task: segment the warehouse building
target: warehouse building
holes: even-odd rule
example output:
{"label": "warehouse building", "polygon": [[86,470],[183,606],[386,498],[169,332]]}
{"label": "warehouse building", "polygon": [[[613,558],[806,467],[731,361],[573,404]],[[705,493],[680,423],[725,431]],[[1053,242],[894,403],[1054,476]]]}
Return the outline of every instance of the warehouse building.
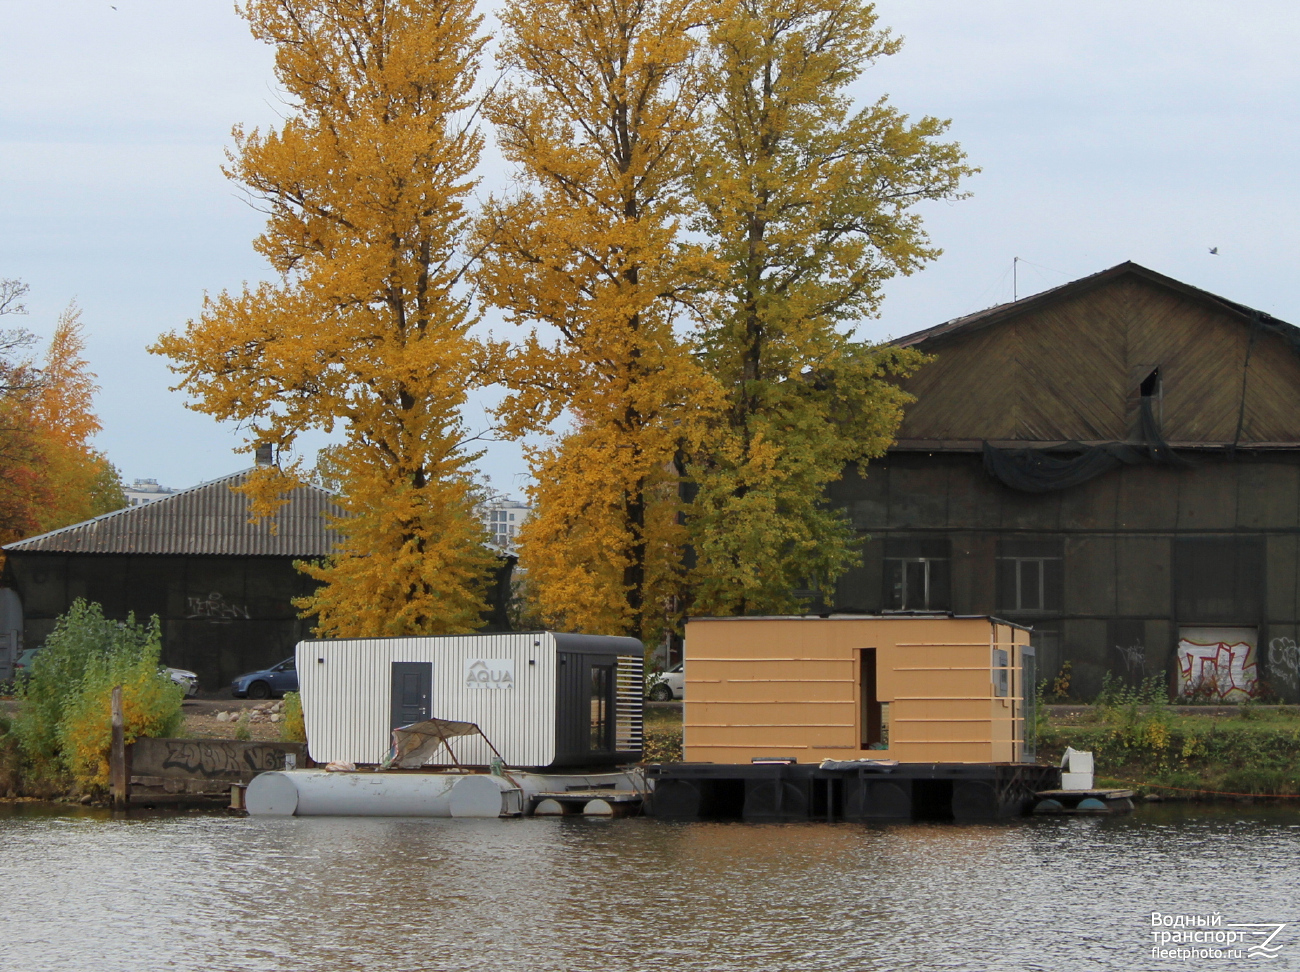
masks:
{"label": "warehouse building", "polygon": [[[203,691],[224,690],[235,676],[271,665],[293,655],[296,643],[311,636],[315,618],[300,618],[292,601],[315,590],[315,581],[295,569],[294,561],[329,556],[340,539],[329,518],[345,515],[330,491],[308,484],[292,491],[272,522],[250,523],[246,497],[234,491],[254,470],[248,469],[165,497],[5,546],[4,586],[17,593],[24,647],[40,648],[56,621],[78,597],[101,604],[107,617],[123,619],[132,612],[141,622],[156,614],[162,623],[164,664],[197,672]],[[492,608],[485,630],[509,630],[505,609],[513,558],[502,557],[490,601]]]}
{"label": "warehouse building", "polygon": [[1175,691],[1228,700],[1267,696],[1300,702],[1300,353],[1300,328],[1129,262],[1107,271],[902,338],[897,343],[935,356],[902,385],[915,396],[887,456],[847,475],[830,491],[864,537],[864,564],[839,580],[834,606],[856,611],[941,611],[1002,617],[1032,627],[1040,676],[1052,679],[1070,662],[1073,694],[1091,696],[1108,673],[1131,684],[1156,675]]}

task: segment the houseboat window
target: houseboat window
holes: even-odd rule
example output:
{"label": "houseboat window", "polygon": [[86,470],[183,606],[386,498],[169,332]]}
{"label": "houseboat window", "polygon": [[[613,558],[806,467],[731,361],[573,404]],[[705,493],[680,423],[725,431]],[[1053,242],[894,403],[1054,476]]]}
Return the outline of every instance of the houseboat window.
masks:
{"label": "houseboat window", "polygon": [[1003,540],[1000,545],[998,561],[998,610],[1005,612],[1053,612],[1062,610],[1063,590],[1063,568],[1062,543],[1058,540]]}
{"label": "houseboat window", "polygon": [[611,708],[612,666],[601,666],[593,665],[590,670],[591,682],[590,709],[590,751],[607,751],[611,749],[610,738],[612,725],[611,718]]}
{"label": "houseboat window", "polygon": [[992,653],[992,672],[994,692],[995,697],[1006,698],[1010,696],[1010,679],[1009,654],[1008,650],[995,648]]}
{"label": "houseboat window", "polygon": [[886,542],[884,566],[885,593],[884,599],[886,610],[946,610],[950,608],[949,582],[950,547],[947,540],[895,540]]}
{"label": "houseboat window", "polygon": [[887,749],[889,744],[888,729],[888,703],[879,702],[878,692],[877,653],[875,648],[859,650],[860,738],[861,749]]}

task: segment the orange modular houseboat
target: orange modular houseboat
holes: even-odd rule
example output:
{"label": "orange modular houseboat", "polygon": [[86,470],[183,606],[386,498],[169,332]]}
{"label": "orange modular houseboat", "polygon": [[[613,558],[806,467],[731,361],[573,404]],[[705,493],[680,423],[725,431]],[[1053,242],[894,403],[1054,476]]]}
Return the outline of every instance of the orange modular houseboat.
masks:
{"label": "orange modular houseboat", "polygon": [[[685,761],[747,764],[757,757],[794,757],[799,763],[873,758],[912,763],[1004,763],[1032,761],[1033,654],[1027,628],[987,617],[907,616],[696,618],[688,624],[685,655]],[[1030,723],[1030,743],[1026,744],[1026,715]]]}

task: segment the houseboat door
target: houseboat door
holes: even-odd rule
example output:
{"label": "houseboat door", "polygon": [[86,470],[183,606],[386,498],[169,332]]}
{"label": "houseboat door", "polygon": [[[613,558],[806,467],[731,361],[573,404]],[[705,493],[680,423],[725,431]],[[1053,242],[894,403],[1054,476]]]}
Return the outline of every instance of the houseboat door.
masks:
{"label": "houseboat door", "polygon": [[1036,651],[1034,647],[1028,644],[1017,645],[1021,660],[1018,693],[1022,698],[1020,705],[1019,719],[1020,737],[1022,741],[1021,753],[1018,762],[1036,762],[1036,726],[1037,680]]}
{"label": "houseboat door", "polygon": [[391,667],[391,729],[431,719],[432,662],[392,662]]}

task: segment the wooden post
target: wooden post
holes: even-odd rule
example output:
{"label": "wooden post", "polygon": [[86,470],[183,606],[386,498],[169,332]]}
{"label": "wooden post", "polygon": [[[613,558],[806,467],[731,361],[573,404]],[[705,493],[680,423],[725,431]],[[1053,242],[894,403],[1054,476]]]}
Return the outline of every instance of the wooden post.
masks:
{"label": "wooden post", "polygon": [[122,686],[114,686],[112,693],[112,728],[110,762],[110,779],[112,802],[114,810],[126,810],[128,801],[127,791],[128,787],[124,733],[124,722],[122,702]]}

